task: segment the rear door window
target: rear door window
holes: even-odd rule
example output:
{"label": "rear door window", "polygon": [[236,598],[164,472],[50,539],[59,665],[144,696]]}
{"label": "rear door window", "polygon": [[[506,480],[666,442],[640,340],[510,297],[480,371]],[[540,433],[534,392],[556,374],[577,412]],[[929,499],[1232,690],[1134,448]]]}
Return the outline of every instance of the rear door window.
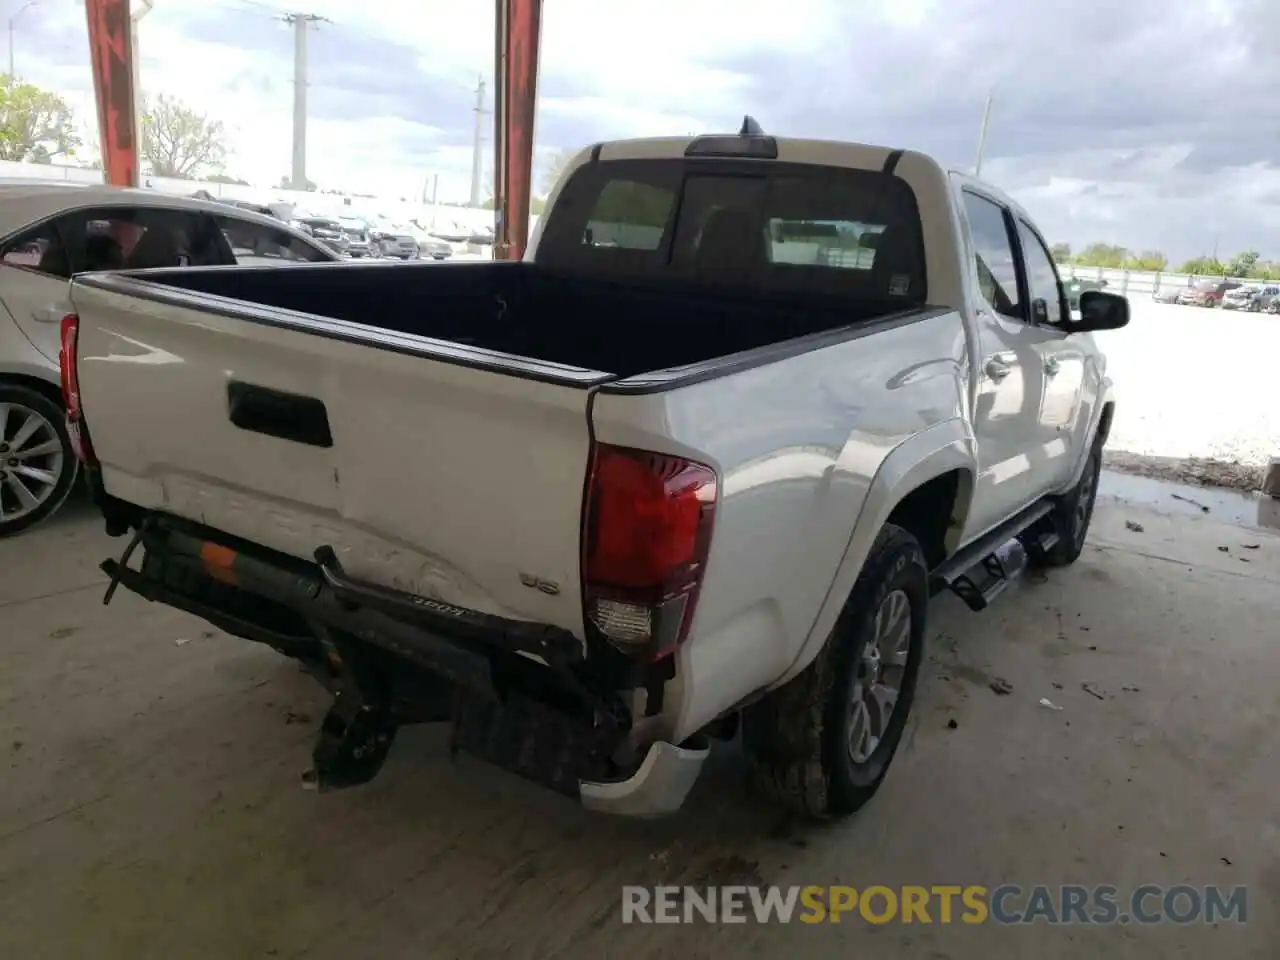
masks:
{"label": "rear door window", "polygon": [[230,217],[220,217],[216,219],[239,265],[276,265],[292,263],[327,262],[334,258],[300,238],[284,231],[253,222]]}
{"label": "rear door window", "polygon": [[122,207],[72,211],[57,220],[58,232],[65,238],[74,272],[224,264],[225,258],[210,221],[198,212],[154,207]]}
{"label": "rear door window", "polygon": [[967,190],[963,194],[964,205],[976,263],[980,293],[990,306],[999,313],[1014,319],[1025,319],[1025,309],[1020,300],[1017,278],[1018,268],[1015,250],[1005,209],[987,198]]}
{"label": "rear door window", "polygon": [[642,276],[690,280],[767,291],[827,293],[900,303],[903,307],[924,303],[926,292],[924,249],[915,197],[905,182],[883,172],[780,163],[666,159],[602,162],[583,167],[570,178],[548,218],[537,251],[537,260],[546,266],[604,278]]}

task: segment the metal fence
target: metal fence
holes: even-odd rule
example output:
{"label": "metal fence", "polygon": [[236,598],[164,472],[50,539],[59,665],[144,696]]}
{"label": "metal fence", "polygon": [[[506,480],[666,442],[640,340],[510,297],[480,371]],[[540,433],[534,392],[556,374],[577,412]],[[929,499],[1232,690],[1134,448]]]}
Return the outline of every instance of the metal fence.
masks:
{"label": "metal fence", "polygon": [[1184,289],[1203,279],[1222,279],[1215,276],[1205,276],[1172,272],[1155,272],[1058,264],[1058,269],[1063,279],[1074,278],[1106,280],[1108,291],[1127,296],[1152,296],[1158,292]]}

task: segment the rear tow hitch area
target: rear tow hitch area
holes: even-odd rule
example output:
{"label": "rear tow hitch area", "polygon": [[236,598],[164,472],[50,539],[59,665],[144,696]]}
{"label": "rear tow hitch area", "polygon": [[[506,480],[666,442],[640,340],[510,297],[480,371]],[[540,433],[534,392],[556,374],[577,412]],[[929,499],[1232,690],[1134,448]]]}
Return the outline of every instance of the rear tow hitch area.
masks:
{"label": "rear tow hitch area", "polygon": [[[632,689],[631,663],[619,654],[589,658],[573,634],[547,625],[508,620],[356,580],[345,574],[333,550],[321,547],[312,564],[203,531],[189,523],[154,514],[144,520],[119,560],[106,560],[101,566],[111,579],[103,602],[110,602],[118,586],[202,618],[230,634],[266,644],[298,660],[334,694],[301,784],[323,793],[368,783],[381,771],[401,725],[444,721],[452,724],[451,753],[465,752],[579,800],[583,782],[612,782],[630,772],[620,757],[631,732],[631,715],[617,690]],[[138,570],[130,567],[130,557],[140,545],[144,555]]]}
{"label": "rear tow hitch area", "polygon": [[316,635],[322,642],[330,665],[337,675],[338,684],[332,705],[322,721],[312,758],[313,766],[301,775],[304,789],[327,792],[368,783],[382,770],[400,725],[394,713],[392,697],[376,673],[369,668],[362,655],[324,625],[313,624]]}

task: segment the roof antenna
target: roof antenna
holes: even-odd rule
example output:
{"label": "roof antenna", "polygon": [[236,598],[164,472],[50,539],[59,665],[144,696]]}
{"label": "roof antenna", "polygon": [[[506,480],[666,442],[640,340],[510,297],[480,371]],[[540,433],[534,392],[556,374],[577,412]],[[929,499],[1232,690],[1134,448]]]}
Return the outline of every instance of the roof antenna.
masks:
{"label": "roof antenna", "polygon": [[739,134],[739,136],[745,137],[752,136],[759,137],[765,135],[759,123],[749,115],[745,115]]}

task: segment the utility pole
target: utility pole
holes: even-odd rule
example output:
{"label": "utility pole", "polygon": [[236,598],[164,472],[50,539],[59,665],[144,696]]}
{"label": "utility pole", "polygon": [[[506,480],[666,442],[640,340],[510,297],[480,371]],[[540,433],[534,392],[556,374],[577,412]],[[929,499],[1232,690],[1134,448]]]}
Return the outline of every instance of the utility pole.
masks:
{"label": "utility pole", "polygon": [[287,13],[281,18],[294,28],[295,51],[294,56],[294,94],[292,158],[290,184],[293,189],[305,191],[307,182],[306,171],[307,78],[308,74],[308,31],[313,23],[328,22],[326,17],[308,13]]}
{"label": "utility pole", "polygon": [[481,193],[482,167],[482,144],[485,119],[489,112],[485,106],[485,94],[486,86],[484,80],[480,78],[477,85],[474,112],[473,154],[470,199],[469,205],[473,208],[479,208],[482,202]]}
{"label": "utility pole", "polygon": [[28,0],[8,18],[8,74],[12,82],[16,81],[14,37],[16,23],[23,13],[36,4],[39,0]]}
{"label": "utility pole", "polygon": [[989,92],[986,99],[980,128],[977,151],[977,156],[974,177],[980,177],[984,151],[993,97]]}

